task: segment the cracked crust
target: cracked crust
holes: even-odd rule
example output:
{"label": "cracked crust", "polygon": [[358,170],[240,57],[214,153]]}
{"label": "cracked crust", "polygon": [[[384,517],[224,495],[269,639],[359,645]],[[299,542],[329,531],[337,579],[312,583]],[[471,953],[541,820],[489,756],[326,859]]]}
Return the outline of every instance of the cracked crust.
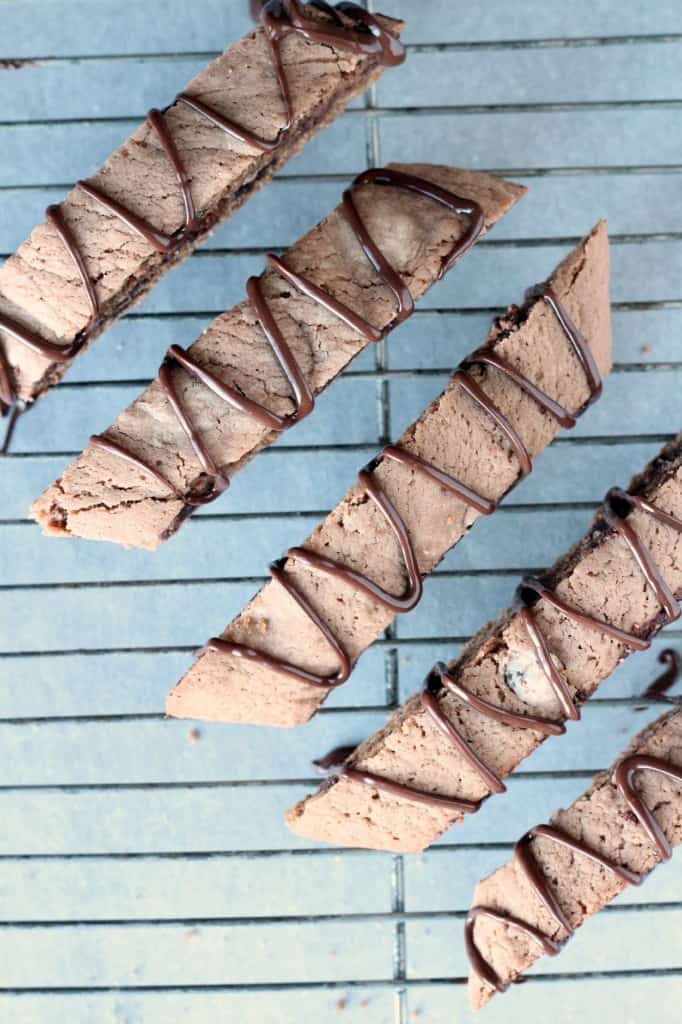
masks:
{"label": "cracked crust", "polygon": [[[167,712],[173,716],[291,726],[308,721],[328,694],[323,691],[246,661],[207,651],[167,698]],[[487,498],[498,500],[517,478],[518,464],[509,444],[455,381],[407,430],[397,443],[452,475]],[[509,363],[569,409],[578,410],[590,394],[585,377],[552,311],[541,301],[533,301],[523,313],[514,307],[492,329],[486,342]],[[306,547],[376,580],[391,593],[402,593],[407,578],[395,539],[376,507],[356,485],[304,543]],[[435,484],[387,460],[373,474],[404,521],[412,541],[421,574],[428,575],[474,523],[478,515]],[[337,668],[333,655],[315,627],[277,583],[264,586],[244,610],[224,631],[223,636],[325,676]],[[554,290],[580,329],[586,334],[602,375],[610,369],[611,341],[608,289],[609,257],[606,229],[602,222],[558,267],[552,279]],[[394,619],[394,614],[335,579],[289,559],[285,571],[355,661]],[[480,367],[471,373],[517,429],[532,456],[537,455],[559,431],[558,425],[528,395],[497,372]]]}
{"label": "cracked crust", "polygon": [[[167,270],[181,261],[223,221],[235,211],[321,129],[339,115],[351,99],[379,77],[384,69],[371,57],[355,55],[290,34],[280,48],[290,85],[295,112],[294,128],[275,153],[261,153],[218,130],[189,108],[173,103],[164,117],[190,178],[193,198],[200,223],[198,231],[172,253],[163,257],[84,192],[74,189],[61,202],[61,212],[76,240],[96,289],[103,322],[85,346],[143,297]],[[43,222],[0,269],[0,310],[55,344],[68,346],[86,326],[90,313],[85,292],[71,260],[52,228]],[[262,29],[258,27],[231,46],[188,84],[186,91],[263,137],[273,138],[283,122],[284,111],[268,42]],[[165,233],[171,234],[184,222],[181,196],[170,164],[153,129],[146,121],[90,179],[96,186]],[[2,342],[20,398],[31,403],[61,378],[70,363],[52,363],[3,332]],[[402,30],[403,22],[381,18],[395,32]]]}
{"label": "cracked crust", "polygon": [[[640,874],[647,874],[661,862],[653,843],[647,838],[614,782],[614,769],[620,761],[636,753],[657,757],[682,769],[682,711],[678,710],[661,717],[635,738],[610,770],[597,774],[589,789],[567,809],[557,811],[551,818],[551,824],[617,864]],[[536,838],[531,841],[532,855],[543,875],[551,881],[551,888],[572,927],[577,928],[621,893],[627,885],[608,870],[543,838]],[[513,860],[476,885],[472,905],[486,906],[512,915],[559,941],[567,939],[567,933],[547,911]],[[501,980],[508,983],[517,978],[543,954],[539,947],[518,930],[481,917],[474,928],[476,945]],[[652,772],[643,771],[637,774],[636,788],[648,807],[655,809],[656,819],[673,847],[682,843],[682,785]],[[469,997],[472,1008],[477,1011],[496,994],[471,971],[469,977]]]}
{"label": "cracked crust", "polygon": [[[360,783],[345,778],[325,784],[318,792],[298,803],[286,814],[289,827],[300,835],[340,845],[413,852],[424,850],[452,825],[461,823],[464,815],[380,793]],[[596,618],[643,637],[651,637],[661,629],[664,618],[653,591],[643,581],[628,545],[598,514],[584,538],[542,578],[568,604]],[[347,764],[431,792],[478,802],[490,794],[480,775],[438,729],[415,694],[392,715],[384,726],[357,747]],[[449,667],[468,691],[511,712],[557,718],[560,709],[536,661],[527,659],[528,638],[516,612],[509,609],[495,623],[487,624]],[[569,692],[578,705],[584,702],[628,654],[623,645],[561,616],[548,602],[539,602],[533,615],[562,671]],[[440,691],[440,706],[479,758],[500,778],[506,777],[545,740],[537,731],[514,729],[468,709],[453,695]],[[631,490],[678,518],[682,518],[682,433],[631,483]],[[651,554],[673,592],[682,598],[682,535],[637,510],[628,519]]]}
{"label": "cracked crust", "polygon": [[[49,535],[74,535],[152,549],[172,534],[188,514],[187,505],[151,476],[104,451],[90,446],[34,504],[32,514]],[[396,189],[367,186],[356,191],[355,202],[372,236],[418,299],[437,279],[442,259],[469,222],[420,196],[408,196]],[[395,312],[393,297],[366,258],[338,207],[285,254],[288,267],[312,280],[377,326],[388,326]],[[244,302],[215,319],[191,347],[190,355],[227,385],[233,386],[281,416],[291,413],[294,407],[289,387],[249,304]],[[314,393],[319,394],[369,342],[312,300],[296,292],[275,272],[267,269],[259,279],[273,314]],[[121,414],[106,434],[161,472],[184,497],[195,493],[205,479],[195,454],[158,382],[154,382]],[[186,372],[175,370],[175,384],[181,399],[220,470],[230,477],[279,436],[254,419],[228,406]],[[526,192],[524,188],[486,174],[430,165],[394,165],[403,170],[423,176],[457,194],[475,199],[482,207],[488,228]]]}

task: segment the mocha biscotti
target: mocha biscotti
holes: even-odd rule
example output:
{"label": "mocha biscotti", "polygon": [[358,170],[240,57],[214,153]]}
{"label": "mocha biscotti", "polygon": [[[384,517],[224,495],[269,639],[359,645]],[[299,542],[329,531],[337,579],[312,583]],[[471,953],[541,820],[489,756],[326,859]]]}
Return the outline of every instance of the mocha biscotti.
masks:
{"label": "mocha biscotti", "polygon": [[262,588],[245,609],[206,649],[168,698],[166,711],[174,716],[292,727],[308,720],[333,688],[345,682],[357,658],[401,612],[409,611],[421,597],[422,581],[482,514],[490,514],[507,492],[531,469],[532,460],[563,427],[568,427],[600,390],[602,377],[610,368],[609,251],[605,227],[601,223],[560,265],[546,286],[533,290],[524,307],[513,307],[493,325],[484,347],[470,355],[442,393],[392,447],[388,447],[359,474],[358,482],[305,542],[271,567],[272,581]]}
{"label": "mocha biscotti", "polygon": [[301,835],[341,845],[414,852],[427,848],[445,830],[479,808],[482,799],[505,790],[503,780],[550,735],[562,735],[566,718],[580,718],[579,707],[629,652],[643,649],[663,625],[681,614],[676,601],[682,596],[682,433],[631,483],[629,492],[612,489],[583,540],[541,578],[523,580],[514,607],[486,627],[467,646],[458,661],[437,666],[427,678],[423,692],[412,697],[392,715],[385,726],[361,744],[319,791],[296,805],[286,816],[290,828]]}
{"label": "mocha biscotti", "polygon": [[48,534],[71,535],[152,549],[173,534],[196,506],[216,498],[245,463],[313,410],[315,399],[358,353],[411,314],[414,302],[467,251],[484,230],[496,222],[525,192],[524,188],[485,174],[429,165],[394,165],[364,172],[344,194],[342,204],[281,257],[269,256],[270,270],[247,282],[248,300],[215,319],[188,350],[172,345],[156,379],[35,503],[31,512]]}
{"label": "mocha biscotti", "polygon": [[199,74],[164,112],[152,110],[146,121],[90,180],[79,183],[58,206],[47,209],[46,219],[0,269],[0,413],[13,416],[61,378],[71,361],[114,320],[139,300],[168,269],[190,253],[215,225],[229,216],[259,187],[389,65],[399,63],[405,56],[397,35],[403,24],[345,4],[343,14],[325,13],[292,0],[284,5],[264,5],[259,27],[233,45]]}
{"label": "mocha biscotti", "polygon": [[[532,829],[516,843],[513,860],[477,885],[465,928],[465,939],[470,962],[469,994],[472,1007],[479,1010],[497,991],[502,992],[542,955],[556,955],[578,927],[618,896],[629,885],[643,883],[651,870],[671,857],[673,848],[682,842],[682,710],[664,715],[637,737],[610,770],[597,775],[591,787],[567,809],[556,812],[549,823]],[[632,939],[636,940],[637,914],[631,916]]]}

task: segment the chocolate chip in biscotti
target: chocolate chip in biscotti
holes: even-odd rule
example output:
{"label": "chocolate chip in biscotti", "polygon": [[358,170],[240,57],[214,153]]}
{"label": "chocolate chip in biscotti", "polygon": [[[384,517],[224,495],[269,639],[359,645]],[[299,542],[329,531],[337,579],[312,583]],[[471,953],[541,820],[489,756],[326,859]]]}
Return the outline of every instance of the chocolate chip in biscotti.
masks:
{"label": "chocolate chip in biscotti", "polygon": [[[633,480],[628,491],[611,491],[583,539],[538,580],[525,580],[515,605],[475,636],[456,661],[436,666],[423,693],[413,696],[394,713],[382,728],[360,744],[347,760],[336,781],[298,803],[287,815],[288,826],[301,836],[343,845],[416,853],[433,843],[445,830],[479,808],[481,801],[504,790],[504,779],[548,737],[563,735],[566,720],[580,716],[580,705],[629,653],[644,649],[663,625],[679,616],[677,601],[682,595],[682,433]],[[529,592],[540,596],[533,604]]]}

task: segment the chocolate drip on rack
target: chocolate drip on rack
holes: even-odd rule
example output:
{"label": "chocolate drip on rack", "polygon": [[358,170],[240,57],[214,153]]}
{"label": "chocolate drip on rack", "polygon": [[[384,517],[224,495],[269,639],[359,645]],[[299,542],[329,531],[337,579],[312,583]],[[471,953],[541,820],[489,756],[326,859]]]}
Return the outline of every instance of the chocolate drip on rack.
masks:
{"label": "chocolate drip on rack", "polygon": [[[282,259],[272,254],[267,255],[268,265],[300,292],[322,306],[371,342],[377,342],[413,311],[414,303],[408,288],[371,237],[352,198],[355,191],[364,186],[390,187],[432,200],[457,215],[469,217],[468,226],[442,259],[441,274],[469,249],[484,226],[482,210],[474,201],[459,197],[423,178],[390,169],[371,169],[359,175],[344,193],[341,210],[367,258],[396,299],[397,312],[387,327],[381,331],[308,279],[288,268]],[[268,429],[279,432],[288,429],[308,415],[314,407],[315,397],[265,298],[260,278],[252,277],[247,283],[247,295],[259,325],[293,393],[295,411],[285,416],[276,414],[220,381],[196,362],[187,351],[176,345],[169,348],[159,373],[159,381],[184,432],[190,441],[208,484],[185,502],[190,507],[211,501],[229,486],[229,479],[223,475],[211,457],[179,395],[172,371],[172,365],[182,368],[229,405],[252,417]],[[164,483],[170,493],[179,497],[178,489],[140,456],[117,443],[108,449],[111,454],[119,455]],[[481,391],[478,399],[498,421],[501,415]]]}
{"label": "chocolate drip on rack", "polygon": [[[544,952],[555,956],[573,935],[575,930],[551,888],[548,877],[544,874],[533,855],[531,845],[534,839],[542,838],[574,851],[611,872],[624,885],[640,885],[647,873],[637,873],[596,851],[583,841],[575,838],[553,826],[540,825],[527,832],[515,845],[514,858],[517,865],[548,912],[566,933],[565,939],[557,940],[518,918],[494,908],[479,905],[471,909],[465,922],[465,945],[472,969],[482,981],[499,992],[505,992],[509,984],[501,979],[490,963],[482,954],[475,943],[474,930],[478,918],[489,918],[521,931],[541,946]],[[652,771],[682,784],[682,770],[659,758],[641,754],[628,756],[618,764],[614,773],[614,783],[621,796],[657,850],[661,861],[669,860],[672,854],[671,844],[648,806],[634,787],[634,775],[643,770]]]}
{"label": "chocolate drip on rack", "polygon": [[[451,694],[475,712],[512,728],[527,729],[545,735],[562,735],[565,731],[564,721],[511,712],[469,692],[460,680],[456,671],[439,661],[427,678],[421,694],[422,706],[436,725],[480,777],[491,793],[503,793],[506,788],[501,779],[482,761],[446,714],[439,696],[440,690]],[[580,711],[554,661],[546,641],[532,613],[532,608],[541,600],[581,627],[611,638],[630,650],[646,650],[650,645],[649,641],[597,619],[569,605],[538,579],[526,576],[518,588],[515,603],[539,665],[560,705],[564,719],[579,720]],[[625,540],[664,609],[668,622],[681,614],[674,597],[648,551],[630,526],[622,520],[632,508],[640,509],[678,532],[682,532],[682,522],[643,499],[613,488],[608,493],[604,506],[604,518]],[[414,799],[414,789],[402,786],[402,795],[407,799]],[[477,812],[482,801],[469,802],[466,812]],[[401,790],[400,783],[391,783],[391,792],[397,796]],[[359,780],[371,783],[369,774]],[[339,774],[348,776],[348,772],[343,770]]]}
{"label": "chocolate drip on rack", "polygon": [[659,663],[667,666],[665,670],[648,686],[641,696],[647,700],[679,703],[681,698],[668,698],[664,696],[671,687],[673,687],[682,672],[682,666],[678,652],[672,648],[666,648],[659,653],[658,658]]}
{"label": "chocolate drip on rack", "polygon": [[[223,116],[197,98],[184,93],[177,96],[174,103],[191,109],[223,131],[263,152],[273,152],[284,142],[293,124],[294,113],[287,75],[280,54],[281,40],[292,34],[298,34],[310,41],[332,46],[350,52],[374,57],[381,66],[396,66],[406,58],[400,39],[355,2],[341,2],[334,7],[323,0],[313,0],[308,5],[323,13],[329,21],[307,17],[299,0],[270,0],[252,6],[268,40],[286,113],[286,121],[273,140],[265,140]],[[191,189],[191,180],[164,118],[165,111],[151,109],[147,117],[174,171],[184,208],[183,224],[171,235],[163,232],[88,181],[78,181],[75,186],[116,217],[160,254],[167,257],[199,230]],[[53,362],[64,363],[74,358],[87,343],[99,323],[99,308],[94,284],[86,268],[82,254],[58,207],[52,206],[46,210],[46,219],[59,235],[80,276],[91,306],[90,320],[69,345],[61,346],[49,342],[31,329],[0,312],[0,329],[22,344]],[[9,417],[0,454],[7,452],[17,419],[30,403],[19,398],[7,356],[0,346],[0,417]],[[126,451],[123,457],[143,467],[143,462]],[[201,464],[209,461],[201,448]],[[219,493],[224,485],[212,489]],[[219,485],[219,473],[214,478]]]}
{"label": "chocolate drip on rack", "polygon": [[326,777],[337,772],[341,768],[346,760],[353,752],[357,748],[353,745],[335,747],[322,757],[317,758],[312,761],[313,768],[318,775]]}

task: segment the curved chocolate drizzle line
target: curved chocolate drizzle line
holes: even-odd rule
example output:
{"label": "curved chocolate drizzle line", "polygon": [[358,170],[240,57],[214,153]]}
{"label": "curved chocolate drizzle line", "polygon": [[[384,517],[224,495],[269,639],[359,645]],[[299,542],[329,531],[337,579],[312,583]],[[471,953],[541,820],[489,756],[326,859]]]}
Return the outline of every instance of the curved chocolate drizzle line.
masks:
{"label": "curved chocolate drizzle line", "polygon": [[579,360],[587,380],[590,393],[588,398],[578,414],[582,413],[586,407],[598,399],[602,392],[603,382],[593,354],[586,340],[573,321],[551,287],[547,284],[540,284],[528,290],[526,294],[527,298],[541,298],[552,310],[559,322],[566,336],[572,343],[575,353]]}
{"label": "curved chocolate drizzle line", "polygon": [[339,659],[340,669],[330,677],[304,670],[275,657],[265,654],[245,645],[216,638],[211,638],[203,649],[243,657],[313,686],[330,689],[340,685],[349,677],[352,667],[350,658],[331,630],[283,571],[286,560],[293,558],[310,567],[339,579],[357,591],[364,593],[380,604],[396,612],[406,611],[415,606],[421,596],[422,582],[412,544],[402,519],[371,475],[381,459],[376,459],[359,473],[358,481],[368,498],[374,503],[389,525],[400,547],[408,577],[408,584],[403,595],[394,597],[369,578],[336,562],[302,548],[291,548],[276,565],[276,573],[270,565],[271,576],[285,589],[320,632]]}
{"label": "curved chocolate drizzle line", "polygon": [[508,913],[488,907],[477,906],[470,909],[465,920],[464,935],[466,952],[473,971],[485,982],[499,992],[505,992],[510,983],[504,983],[481,953],[475,943],[474,932],[476,922],[480,917],[488,918],[519,930],[543,949],[544,953],[551,956],[557,955],[561,950],[563,944],[547,936],[539,929]]}
{"label": "curved chocolate drizzle line", "polygon": [[377,790],[415,802],[442,808],[456,812],[471,813],[478,809],[477,803],[461,798],[456,798],[418,789],[366,771],[357,769],[344,765],[338,774],[338,778],[346,778],[352,781],[367,785]]}
{"label": "curved chocolate drizzle line", "polygon": [[174,171],[183,203],[184,213],[183,223],[174,233],[170,235],[159,230],[125,206],[107,195],[89,182],[80,180],[75,184],[78,188],[117,217],[136,234],[145,240],[159,253],[165,255],[177,248],[198,226],[191,190],[191,181],[161,112],[153,107],[147,115],[147,119],[154,130],[170,164]]}
{"label": "curved chocolate drizzle line", "polygon": [[290,548],[286,556],[350,585],[357,592],[363,593],[380,605],[397,614],[408,612],[416,606],[422,596],[423,584],[414,550],[404,521],[372,475],[380,460],[376,460],[358,473],[358,483],[380,512],[391,530],[399,546],[405,566],[408,583],[402,595],[394,596],[366,576],[335,561],[301,547]]}
{"label": "curved chocolate drizzle line", "polygon": [[[153,467],[140,459],[123,446],[111,439],[100,435],[92,435],[89,440],[90,446],[107,452],[115,455],[144,472],[151,475],[160,483],[164,486],[171,486],[164,476]],[[180,497],[179,493],[176,491],[177,496]]]}
{"label": "curved chocolate drizzle line", "polygon": [[[90,317],[84,330],[69,346],[59,346],[47,341],[31,329],[0,312],[0,331],[4,331],[29,349],[58,363],[67,362],[77,354],[84,345],[89,334],[99,321],[99,305],[94,286],[88,273],[79,247],[58,206],[53,205],[46,207],[45,216],[47,222],[57,234],[73,263],[86,294],[90,308]],[[18,397],[7,357],[2,346],[0,346],[0,417],[9,416],[0,454],[7,453],[18,418],[28,408],[28,403]]]}
{"label": "curved chocolate drizzle line", "polygon": [[453,375],[452,380],[458,383],[473,400],[477,404],[491,417],[510,443],[516,455],[520,465],[520,473],[513,486],[530,473],[532,469],[532,458],[519,434],[506,417],[497,407],[476,381],[467,374],[467,360],[465,360],[460,368]]}
{"label": "curved chocolate drizzle line", "polygon": [[[331,18],[333,24],[329,25],[306,17],[298,0],[269,0],[259,6],[257,15],[272,51],[274,65],[286,111],[286,122],[273,141],[264,140],[226,118],[196,98],[181,92],[174,101],[193,110],[222,130],[264,152],[274,151],[282,144],[292,125],[294,114],[287,76],[280,56],[280,43],[288,35],[296,33],[311,41],[331,45],[350,52],[372,56],[383,66],[395,66],[405,59],[405,51],[401,42],[371,14],[352,2],[337,3],[337,10],[322,0],[311,0],[310,4]],[[191,190],[191,180],[163,117],[164,112],[154,108],[146,115],[174,171],[184,207],[183,224],[170,235],[161,231],[89,182],[78,180],[75,186],[121,220],[129,229],[142,238],[157,252],[168,256],[199,228]],[[59,235],[80,276],[91,306],[91,317],[70,345],[58,346],[50,343],[31,329],[0,313],[0,328],[25,346],[54,362],[63,363],[73,359],[85,345],[99,322],[99,307],[93,281],[87,271],[81,251],[63,218],[59,206],[49,206],[46,211],[46,219]],[[0,454],[7,452],[18,416],[27,408],[29,403],[18,398],[6,355],[0,345],[0,417],[10,416]],[[143,467],[143,463],[126,451],[123,457]],[[349,27],[339,13],[351,22]]]}
{"label": "curved chocolate drizzle line", "polygon": [[[563,428],[570,429],[574,427],[578,416],[602,393],[602,380],[593,355],[585,338],[570,317],[553,290],[548,284],[541,284],[527,290],[526,297],[530,300],[541,297],[553,312],[584,372],[589,391],[588,399],[574,415],[498,355],[486,349],[479,349],[467,358],[462,365],[463,371],[474,365],[486,365],[492,367],[513,381]],[[520,465],[520,480],[532,470],[531,457],[519,434],[511,425],[508,420],[494,405],[474,382],[458,373],[454,376],[466,389],[470,396],[493,417],[513,448]]]}
{"label": "curved chocolate drizzle line", "polygon": [[[332,19],[331,25],[306,17],[298,0],[271,0],[252,12],[263,28],[270,48],[281,97],[285,108],[285,121],[273,139],[266,139],[244,127],[187,93],[181,93],[176,98],[176,102],[191,109],[228,135],[265,153],[276,151],[288,135],[294,122],[294,110],[287,76],[280,52],[280,44],[289,34],[298,33],[310,41],[338,47],[350,52],[376,57],[383,66],[395,66],[404,60],[405,52],[400,40],[380,25],[376,18],[354,3],[338,3],[335,8],[319,0],[313,0],[310,4]],[[337,11],[342,12],[357,28],[347,27]]]}
{"label": "curved chocolate drizzle line", "polygon": [[[516,927],[540,944],[549,955],[555,955],[573,935],[575,931],[532,853],[530,845],[534,838],[545,838],[584,856],[610,871],[625,885],[640,885],[647,875],[630,870],[591,848],[584,842],[571,836],[554,826],[540,825],[527,832],[514,846],[514,860],[544,907],[566,933],[566,938],[557,941],[533,926],[493,908],[477,905],[470,910],[465,923],[465,945],[472,969],[482,981],[501,993],[507,990],[509,983],[503,981],[475,944],[474,930],[476,919],[485,917]],[[669,860],[672,854],[672,847],[653,813],[634,788],[634,775],[641,770],[650,770],[682,783],[682,770],[659,758],[642,754],[634,754],[621,761],[615,768],[614,782],[623,799],[657,849],[661,861]]]}
{"label": "curved chocolate drizzle line", "polygon": [[[502,780],[481,760],[444,711],[433,687],[434,683],[459,699],[468,707],[484,716],[513,728],[526,729],[546,735],[561,735],[566,731],[564,722],[535,716],[510,712],[468,691],[444,663],[438,661],[427,678],[421,693],[421,703],[436,725],[480,777],[491,793],[503,793],[506,788]],[[561,706],[565,719],[579,720],[580,711],[554,662],[547,643],[534,618],[531,609],[539,600],[544,600],[561,614],[585,628],[609,637],[631,650],[646,650],[650,642],[573,608],[535,577],[525,577],[517,589],[515,603],[541,668]],[[624,536],[639,564],[647,567],[647,579],[654,584],[661,603],[669,590],[646,550],[629,526],[626,532],[618,531]],[[616,497],[624,508],[638,507],[652,515],[660,522],[682,532],[682,522],[643,499],[613,489],[608,493],[604,508]],[[467,811],[474,812],[480,808],[482,800],[470,802]],[[411,799],[414,789],[404,786],[405,799]],[[393,782],[391,792],[397,794],[401,784]],[[368,775],[364,781],[372,784]],[[428,802],[423,794],[421,802]]]}
{"label": "curved chocolate drizzle line", "polygon": [[291,548],[278,564],[280,569],[275,578],[287,591],[322,634],[342,662],[340,671],[330,677],[302,670],[280,659],[257,651],[249,646],[216,638],[209,640],[204,649],[242,657],[317,687],[332,688],[342,684],[349,677],[351,669],[350,659],[327,625],[281,570],[288,559],[293,557],[315,569],[335,576],[352,587],[398,613],[414,607],[421,596],[422,582],[413,548],[405,524],[395,508],[372,477],[372,473],[384,459],[395,461],[433,480],[477,509],[484,500],[453,478],[409,452],[396,446],[389,446],[360,472],[358,479],[366,494],[375,504],[388,523],[400,547],[408,576],[408,585],[402,596],[395,597],[365,576],[303,548]]}
{"label": "curved chocolate drizzle line", "polygon": [[644,499],[631,495],[619,488],[613,488],[607,493],[603,516],[608,525],[615,529],[627,543],[642,573],[665,611],[667,624],[680,617],[681,611],[675,597],[649,551],[643,546],[632,528],[625,520],[631,509],[637,509],[653,516],[657,521],[682,533],[682,522],[671,515],[660,510]]}
{"label": "curved chocolate drizzle line", "polygon": [[315,687],[331,690],[343,684],[348,678],[352,669],[350,658],[332,632],[305,597],[298,592],[284,572],[286,557],[270,564],[269,569],[272,578],[281,585],[317,628],[325,641],[339,660],[339,669],[330,675],[324,676],[305,670],[243,644],[224,640],[218,637],[211,638],[199,652],[199,656],[208,650],[245,659],[253,663],[261,665]]}
{"label": "curved chocolate drizzle line", "polygon": [[682,769],[676,768],[655,757],[644,755],[631,755],[617,766],[615,774],[616,783],[630,809],[635,815],[651,841],[657,848],[662,860],[669,860],[672,854],[671,845],[650,809],[633,787],[633,775],[640,770],[647,769],[665,775],[669,778],[682,782]]}
{"label": "curved chocolate drizzle line", "polygon": [[[468,229],[455,242],[443,259],[442,267],[450,266],[469,248],[483,227],[483,216],[479,206],[473,201],[461,198],[420,177],[389,169],[373,169],[358,175],[344,195],[341,209],[367,258],[396,299],[398,312],[384,332],[376,329],[359,315],[303,276],[288,268],[280,257],[273,254],[267,256],[268,265],[303,294],[315,301],[371,342],[380,342],[386,332],[412,312],[414,304],[408,288],[372,239],[360,217],[352,197],[355,190],[366,185],[388,186],[430,199],[458,215],[468,214],[471,219]],[[315,397],[268,304],[259,278],[251,277],[246,286],[247,296],[263,333],[293,393],[295,408],[289,415],[280,416],[221,382],[212,374],[205,370],[182,348],[171,345],[159,373],[159,380],[210,484],[206,492],[185,502],[189,506],[210,502],[229,486],[229,479],[220,472],[195,429],[173,383],[170,364],[176,363],[205,385],[230,406],[254,418],[270,430],[283,431],[307,416],[314,409]],[[478,400],[499,423],[501,415],[479,388]],[[125,458],[143,470],[148,463],[124,448]],[[179,492],[170,481],[164,482],[174,496]],[[162,479],[154,467],[147,467],[156,480]],[[478,498],[476,507],[486,500]],[[514,432],[508,423],[507,431]],[[462,497],[467,489],[461,488]]]}

